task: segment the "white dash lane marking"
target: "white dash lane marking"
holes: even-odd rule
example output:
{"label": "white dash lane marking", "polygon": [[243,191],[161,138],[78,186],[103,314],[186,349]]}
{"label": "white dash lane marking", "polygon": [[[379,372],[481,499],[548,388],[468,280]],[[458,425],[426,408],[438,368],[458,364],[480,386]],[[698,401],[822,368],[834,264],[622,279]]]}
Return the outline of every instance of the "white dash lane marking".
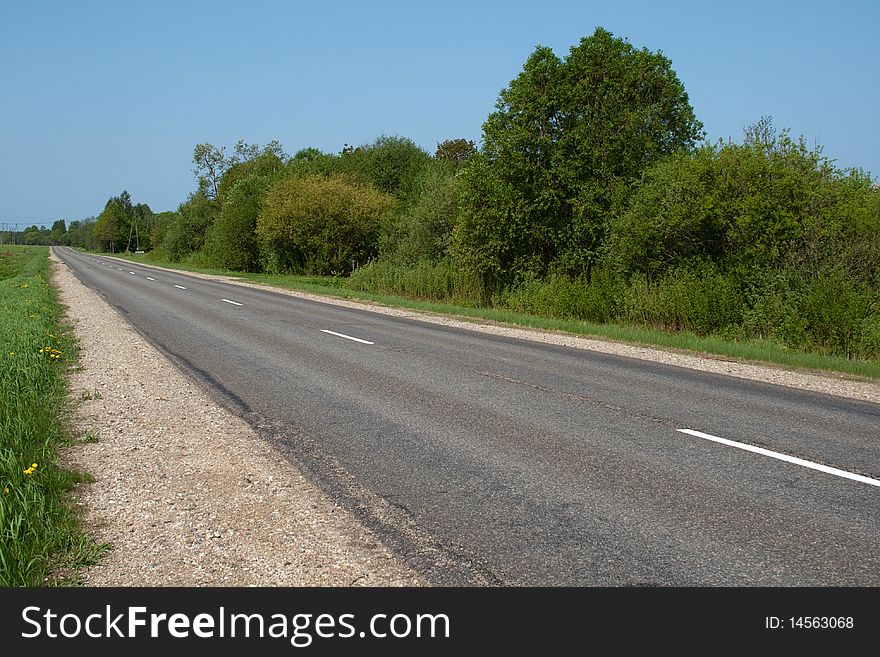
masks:
{"label": "white dash lane marking", "polygon": [[174,284],[174,287],[185,290],[188,289],[185,287],[180,285]]}
{"label": "white dash lane marking", "polygon": [[221,298],[221,301],[234,305],[238,306],[242,306],[243,304],[225,298]]}
{"label": "white dash lane marking", "polygon": [[366,340],[329,330],[321,329],[321,333],[322,332],[333,335],[350,340],[369,345],[373,345],[374,343]]}
{"label": "white dash lane marking", "polygon": [[116,268],[120,271],[123,271],[123,269],[121,268]]}
{"label": "white dash lane marking", "polygon": [[154,281],[155,281],[155,279],[151,277],[147,276],[147,280]]}
{"label": "white dash lane marking", "polygon": [[746,444],[722,438],[690,429],[677,429],[677,431],[683,433],[758,454],[826,473],[875,486],[880,486],[880,480],[842,470],[785,454]]}
{"label": "white dash lane marking", "polygon": [[133,271],[129,271],[129,272],[131,275],[135,275],[137,274]]}

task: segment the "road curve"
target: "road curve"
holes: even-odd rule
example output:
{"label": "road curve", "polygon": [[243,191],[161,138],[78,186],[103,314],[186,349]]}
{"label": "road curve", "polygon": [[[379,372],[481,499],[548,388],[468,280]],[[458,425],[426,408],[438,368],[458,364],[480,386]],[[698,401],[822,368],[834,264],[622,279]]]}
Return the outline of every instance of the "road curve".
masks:
{"label": "road curve", "polygon": [[57,248],[56,253],[83,283],[98,292],[142,334],[208,387],[218,401],[237,412],[388,543],[408,564],[439,585],[696,586],[880,585],[880,405],[587,351],[518,340],[347,308]]}

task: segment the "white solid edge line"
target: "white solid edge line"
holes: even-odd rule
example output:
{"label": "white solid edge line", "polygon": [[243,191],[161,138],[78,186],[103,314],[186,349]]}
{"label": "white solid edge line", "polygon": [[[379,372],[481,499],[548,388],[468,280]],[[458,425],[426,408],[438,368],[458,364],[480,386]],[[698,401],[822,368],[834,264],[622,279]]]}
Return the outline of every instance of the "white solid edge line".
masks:
{"label": "white solid edge line", "polygon": [[814,462],[758,447],[722,438],[690,429],[677,429],[677,431],[683,433],[715,442],[734,447],[819,471],[875,486],[880,486],[880,480],[875,479],[836,468],[819,464]]}
{"label": "white solid edge line", "polygon": [[243,304],[225,298],[221,298],[221,301],[238,306],[242,306]]}
{"label": "white solid edge line", "polygon": [[370,345],[373,345],[374,343],[369,341],[354,337],[344,334],[329,330],[321,329],[321,333],[322,332],[333,335],[350,340]]}
{"label": "white solid edge line", "polygon": [[185,290],[188,289],[185,287],[180,285],[174,284],[174,287]]}

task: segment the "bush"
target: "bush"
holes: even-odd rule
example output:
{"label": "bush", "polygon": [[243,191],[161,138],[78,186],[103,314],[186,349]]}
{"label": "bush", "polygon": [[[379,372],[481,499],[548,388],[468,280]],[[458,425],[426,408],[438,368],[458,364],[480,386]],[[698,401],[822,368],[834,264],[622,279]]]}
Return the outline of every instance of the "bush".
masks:
{"label": "bush", "polygon": [[872,314],[864,319],[861,326],[860,339],[856,356],[860,357],[867,360],[880,360],[880,304],[876,304]]}
{"label": "bush", "polygon": [[863,336],[863,330],[867,327],[869,334],[873,329],[872,308],[880,307],[880,295],[865,285],[852,282],[837,271],[813,280],[800,302],[800,312],[804,319],[809,336],[817,346],[824,350],[850,357],[862,355],[865,346],[869,346],[873,339],[870,335]]}
{"label": "bush", "polygon": [[790,348],[798,350],[806,347],[810,341],[807,329],[807,323],[800,311],[799,300],[803,293],[804,283],[795,273],[788,269],[777,269],[765,273],[747,294],[747,301],[740,330],[744,336],[778,342]]}
{"label": "bush", "polygon": [[146,261],[159,262],[166,262],[170,260],[168,253],[161,247],[156,247],[146,253],[144,257]]}
{"label": "bush", "polygon": [[216,261],[212,258],[210,254],[203,251],[197,251],[187,255],[180,260],[181,264],[195,268],[204,269],[215,269],[220,267]]}
{"label": "bush", "polygon": [[802,140],[795,142],[785,132],[777,138],[771,131],[770,136],[737,144],[706,145],[695,152],[678,154],[658,163],[647,172],[625,211],[613,218],[607,244],[608,260],[620,271],[628,275],[642,273],[653,279],[693,259],[709,259],[723,272],[736,272],[739,278],[758,278],[768,271],[797,264],[811,274],[846,263],[849,271],[864,280],[873,280],[880,271],[880,200],[867,175],[859,171],[837,171],[818,149],[808,150]]}
{"label": "bush", "polygon": [[257,235],[265,244],[264,263],[272,270],[319,274],[339,274],[349,272],[376,255],[380,221],[383,215],[394,207],[395,199],[361,183],[357,183],[338,175],[324,176],[317,175],[304,178],[290,177],[282,179],[269,188],[257,220]]}
{"label": "bush", "polygon": [[672,271],[656,283],[650,282],[646,277],[638,275],[633,278],[625,296],[625,316],[629,321],[651,325],[664,330],[685,330],[701,335],[724,332],[740,325],[745,302],[734,280],[719,273],[712,264],[704,261],[689,264]]}

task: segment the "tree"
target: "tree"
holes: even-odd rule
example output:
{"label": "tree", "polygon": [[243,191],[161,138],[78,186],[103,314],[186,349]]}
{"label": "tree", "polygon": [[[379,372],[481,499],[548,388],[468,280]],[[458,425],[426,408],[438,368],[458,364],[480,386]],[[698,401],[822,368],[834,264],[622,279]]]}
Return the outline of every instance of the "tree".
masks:
{"label": "tree", "polygon": [[250,144],[240,139],[236,144],[234,150],[234,154],[228,160],[229,165],[250,160],[254,160],[262,155],[270,154],[282,162],[290,159],[284,152],[283,147],[280,142],[274,140],[261,147],[257,144]]}
{"label": "tree", "polygon": [[415,184],[413,198],[409,205],[389,215],[382,227],[380,239],[380,253],[382,258],[404,266],[412,266],[420,262],[436,263],[446,256],[452,231],[458,217],[459,197],[459,181],[455,174],[455,165],[443,158],[434,160],[432,165],[424,169]]}
{"label": "tree", "polygon": [[91,250],[97,250],[98,246],[93,236],[93,231],[96,221],[96,217],[89,217],[80,221],[72,221],[68,229],[68,232],[71,246],[85,248]]}
{"label": "tree", "polygon": [[365,262],[376,254],[378,233],[382,216],[394,206],[394,198],[362,183],[353,182],[340,175],[323,176],[315,175],[303,178],[287,177],[274,184],[267,192],[257,223],[257,235],[265,244],[274,261],[270,269],[301,271],[318,274],[344,273]]}
{"label": "tree", "polygon": [[216,147],[209,143],[199,143],[194,148],[192,161],[195,166],[193,172],[197,178],[200,189],[204,187],[206,196],[210,199],[216,199],[221,178],[231,164],[225,155],[225,147]]}
{"label": "tree", "polygon": [[527,60],[521,74],[501,91],[495,110],[483,125],[483,150],[469,158],[463,178],[463,199],[467,209],[456,233],[461,256],[497,286],[528,272],[539,275],[555,270],[575,275],[588,274],[598,257],[605,237],[608,217],[620,209],[644,169],[668,154],[690,148],[703,134],[684,89],[666,56],[633,46],[600,27],[591,37],[582,39],[562,61],[548,48],[539,46]]}
{"label": "tree", "polygon": [[49,243],[53,245],[65,245],[69,243],[68,231],[65,220],[61,219],[54,222],[50,231],[49,238]]}
{"label": "tree", "polygon": [[219,209],[217,201],[207,196],[206,189],[202,188],[190,195],[187,201],[181,204],[164,231],[162,246],[171,260],[178,261],[189,255],[202,249],[209,231],[217,216]]}
{"label": "tree", "polygon": [[281,144],[274,140],[261,147],[257,144],[250,144],[240,139],[235,145],[233,154],[227,157],[225,153],[225,147],[217,147],[209,143],[199,143],[194,148],[193,157],[194,171],[200,189],[204,189],[207,198],[219,201],[222,207],[222,185],[223,179],[230,170],[240,165],[250,162],[267,161],[283,165],[290,158],[284,152]]}
{"label": "tree", "polygon": [[23,230],[20,236],[20,243],[30,245],[44,245],[48,244],[49,236],[49,230],[43,226],[32,225]]}
{"label": "tree", "polygon": [[302,148],[296,153],[295,153],[292,159],[297,162],[310,161],[314,161],[326,155],[318,149],[313,147]]}
{"label": "tree", "polygon": [[446,140],[437,144],[437,149],[434,156],[436,159],[448,161],[454,165],[459,165],[465,161],[476,152],[476,145],[473,140],[458,139]]}
{"label": "tree", "polygon": [[119,196],[111,197],[107,202],[104,209],[98,217],[93,230],[93,236],[99,250],[113,252],[120,251],[126,243],[133,219],[131,198],[127,191],[123,191]]}
{"label": "tree", "polygon": [[218,186],[218,194],[217,199],[220,203],[220,208],[224,207],[230,193],[239,182],[252,176],[267,177],[279,173],[284,167],[284,162],[272,151],[259,152],[253,158],[239,161],[229,167],[222,176]]}
{"label": "tree", "polygon": [[400,200],[405,202],[421,172],[430,162],[430,156],[409,139],[403,137],[382,135],[370,144],[349,150],[344,150],[334,165],[334,170],[371,184],[378,191],[396,196]]}
{"label": "tree", "polygon": [[129,231],[129,235],[127,249],[141,249],[146,250],[151,248],[150,235],[154,214],[148,205],[144,203],[140,203],[132,206],[131,213],[131,227]]}
{"label": "tree", "polygon": [[221,180],[219,187],[221,208],[206,240],[205,249],[214,262],[225,268],[247,271],[257,271],[259,267],[259,245],[255,233],[257,218],[262,206],[262,200],[266,190],[272,181],[282,175],[284,164],[273,149],[267,148],[262,151],[253,148],[250,153],[257,153],[252,158],[238,162],[230,167]]}
{"label": "tree", "polygon": [[160,248],[164,248],[164,241],[168,228],[179,219],[178,213],[173,211],[166,211],[152,215],[149,231],[149,244],[152,249]]}

